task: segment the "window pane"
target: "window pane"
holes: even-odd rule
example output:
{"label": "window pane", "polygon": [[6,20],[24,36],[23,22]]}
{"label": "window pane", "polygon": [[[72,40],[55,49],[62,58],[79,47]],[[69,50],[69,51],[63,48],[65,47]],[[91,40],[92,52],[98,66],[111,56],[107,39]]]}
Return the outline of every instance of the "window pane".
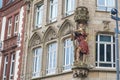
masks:
{"label": "window pane", "polygon": [[104,44],[100,44],[100,61],[104,61]]}
{"label": "window pane", "polygon": [[68,15],[72,14],[75,8],[75,0],[65,0],[65,4],[66,10],[65,8],[66,12],[65,10],[66,15]]}
{"label": "window pane", "polygon": [[48,63],[47,74],[51,74],[55,73],[56,66],[57,58],[57,53],[56,49],[57,51],[57,47],[56,43],[51,43],[53,44],[49,44],[48,47]]}
{"label": "window pane", "polygon": [[113,8],[111,7],[115,7],[115,2],[114,4],[115,0],[106,0],[106,4],[107,6]]}
{"label": "window pane", "polygon": [[112,65],[107,63],[100,63],[99,66],[104,67],[112,67]]}
{"label": "window pane", "polygon": [[50,0],[50,21],[53,21],[51,22],[56,21],[57,13],[58,8],[58,4],[57,0]]}
{"label": "window pane", "polygon": [[11,74],[13,74],[14,70],[14,62],[12,63]]}
{"label": "window pane", "polygon": [[64,57],[65,55],[64,64],[64,70],[70,70],[71,68],[72,62],[73,64],[74,56],[74,52],[73,43],[70,38],[66,39],[65,38],[64,45]]}
{"label": "window pane", "polygon": [[109,45],[111,44],[107,45],[106,52],[106,57],[107,61],[111,61],[111,45]]}
{"label": "window pane", "polygon": [[7,73],[8,61],[8,56],[5,56],[4,59],[4,65],[3,78],[5,80],[6,79]]}
{"label": "window pane", "polygon": [[96,61],[98,61],[98,44],[96,42]]}
{"label": "window pane", "polygon": [[67,52],[66,53],[66,64],[69,64],[69,59],[70,61],[69,56],[69,48],[66,48]]}
{"label": "window pane", "polygon": [[19,25],[19,17],[18,13],[15,17],[14,29],[14,33],[15,35],[18,31]]}
{"label": "window pane", "polygon": [[115,63],[115,43],[113,46],[113,60]]}
{"label": "window pane", "polygon": [[70,60],[71,64],[72,64],[74,60],[74,48],[72,40],[71,43],[71,52],[70,50],[71,54],[71,60],[70,58],[71,62]]}
{"label": "window pane", "polygon": [[33,77],[38,77],[40,74],[41,66],[42,54],[42,49],[40,48],[36,48],[35,50],[34,48],[34,52],[33,55],[34,53],[33,59],[34,57],[33,61],[34,59],[33,64]]}
{"label": "window pane", "polygon": [[37,28],[41,27],[43,15],[43,4],[39,4],[37,7],[36,12],[36,28]]}
{"label": "window pane", "polygon": [[39,12],[37,12],[37,24],[39,24]]}
{"label": "window pane", "polygon": [[105,0],[96,0],[98,1],[98,5],[105,5]]}
{"label": "window pane", "polygon": [[100,35],[100,41],[109,42],[111,42],[111,36],[108,36]]}
{"label": "window pane", "polygon": [[8,34],[7,32],[9,38],[11,36],[12,24],[12,18],[9,18],[8,21]]}
{"label": "window pane", "polygon": [[7,72],[7,68],[8,64],[5,64],[5,71],[4,76],[6,76]]}

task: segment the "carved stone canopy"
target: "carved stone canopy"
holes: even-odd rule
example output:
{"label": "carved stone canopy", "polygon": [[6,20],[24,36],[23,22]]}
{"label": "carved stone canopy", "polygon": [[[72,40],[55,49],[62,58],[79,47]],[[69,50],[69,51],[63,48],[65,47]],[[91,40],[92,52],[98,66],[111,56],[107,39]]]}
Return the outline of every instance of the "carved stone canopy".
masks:
{"label": "carved stone canopy", "polygon": [[74,18],[75,22],[80,23],[86,24],[89,19],[89,13],[87,8],[82,6],[77,8],[76,9]]}

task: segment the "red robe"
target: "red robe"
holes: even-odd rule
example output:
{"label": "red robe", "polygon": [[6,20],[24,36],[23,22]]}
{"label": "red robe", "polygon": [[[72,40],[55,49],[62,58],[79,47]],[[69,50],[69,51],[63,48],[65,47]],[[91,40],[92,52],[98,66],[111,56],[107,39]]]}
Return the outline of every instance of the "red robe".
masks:
{"label": "red robe", "polygon": [[83,34],[76,37],[76,38],[79,44],[79,46],[81,50],[80,51],[84,54],[89,54],[88,44],[86,40],[85,41],[86,35],[87,34]]}

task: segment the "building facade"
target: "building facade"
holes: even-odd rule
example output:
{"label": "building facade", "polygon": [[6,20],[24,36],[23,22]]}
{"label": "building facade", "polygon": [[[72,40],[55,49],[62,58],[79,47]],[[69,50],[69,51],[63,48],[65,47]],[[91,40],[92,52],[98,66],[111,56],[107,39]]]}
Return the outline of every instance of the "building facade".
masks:
{"label": "building facade", "polygon": [[[36,80],[116,80],[116,73],[115,54],[115,36],[114,29],[116,25],[115,26],[115,21],[111,19],[110,13],[111,9],[115,7],[115,0],[111,0],[109,3],[108,0],[56,0],[26,0],[27,4],[26,25],[25,40],[24,53],[24,60],[22,76],[23,74],[23,80],[31,80],[29,79]],[[71,40],[71,33],[77,29],[76,27],[76,23],[74,19],[76,7],[77,8],[79,7],[85,7],[88,9],[89,15],[89,20],[87,21],[86,30],[88,34],[87,40],[89,48],[89,53],[87,56],[87,63],[89,67],[89,73],[86,78],[74,78],[73,75],[73,71],[72,71],[74,59],[74,47],[73,40]],[[119,5],[119,9],[120,11],[120,7]]]}
{"label": "building facade", "polygon": [[[23,80],[31,80],[29,79],[36,80],[116,80],[116,74],[115,55],[115,36],[114,29],[116,25],[115,26],[115,21],[111,19],[110,13],[111,9],[115,7],[115,0],[107,1],[109,0],[26,0],[27,4],[26,25],[25,40],[24,53],[24,60],[22,76],[23,74]],[[89,53],[87,56],[87,63],[90,69],[89,68],[89,73],[86,78],[74,78],[72,69],[74,60],[74,45],[72,40],[71,39],[71,33],[77,29],[76,27],[76,23],[74,19],[76,7],[77,8],[79,7],[85,7],[88,9],[89,15],[89,19],[86,26],[86,31],[88,34],[87,40],[89,48]],[[119,9],[118,12],[120,10],[120,6],[119,5]]]}
{"label": "building facade", "polygon": [[23,50],[24,31],[25,9],[25,5],[24,0],[0,0],[0,45],[1,43],[0,50],[0,80],[21,80],[21,66]]}

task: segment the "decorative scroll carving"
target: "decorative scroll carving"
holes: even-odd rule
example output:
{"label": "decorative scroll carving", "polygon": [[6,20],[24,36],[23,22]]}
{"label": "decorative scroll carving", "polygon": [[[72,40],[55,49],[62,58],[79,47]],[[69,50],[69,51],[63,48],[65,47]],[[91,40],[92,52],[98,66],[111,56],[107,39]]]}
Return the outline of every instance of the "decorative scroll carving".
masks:
{"label": "decorative scroll carving", "polygon": [[37,40],[33,40],[31,44],[31,46],[36,46],[40,44],[41,40],[39,39],[35,39]]}
{"label": "decorative scroll carving", "polygon": [[82,6],[77,8],[76,9],[74,18],[75,22],[80,23],[86,24],[89,19],[89,13],[87,8]]}
{"label": "decorative scroll carving", "polygon": [[109,30],[109,25],[110,21],[103,21],[104,26],[104,30]]}

